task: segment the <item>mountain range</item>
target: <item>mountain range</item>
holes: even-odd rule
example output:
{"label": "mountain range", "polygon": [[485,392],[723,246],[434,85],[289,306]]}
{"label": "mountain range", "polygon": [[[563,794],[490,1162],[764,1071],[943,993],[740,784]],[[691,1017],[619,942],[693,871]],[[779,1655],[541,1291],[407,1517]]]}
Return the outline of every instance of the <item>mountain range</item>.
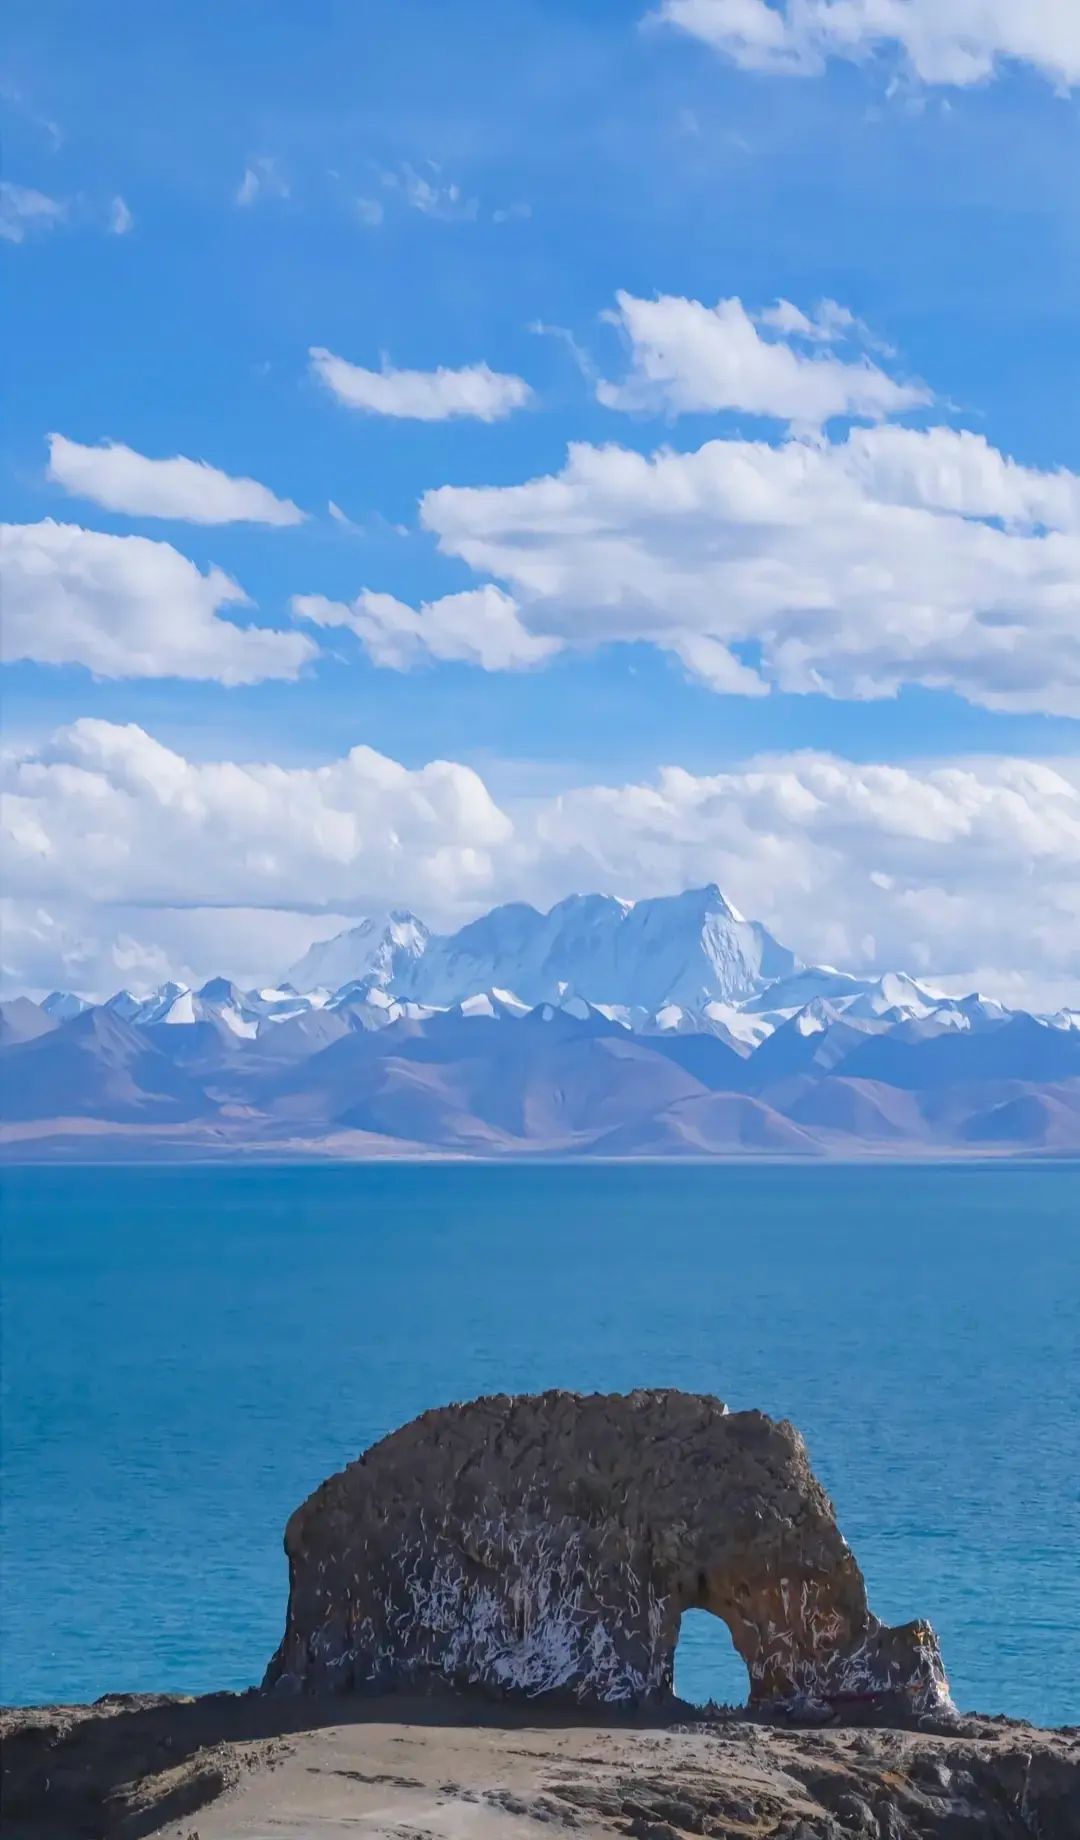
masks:
{"label": "mountain range", "polygon": [[0,1005],[0,1141],[7,1157],[522,1155],[596,1156],[1074,1154],[1080,1151],[1080,1010],[1037,1016],[974,994],[957,1000],[900,972],[862,978],[825,966],[808,966],[711,887],[632,904],[603,895],[572,896],[545,914],[521,903],[498,907],[451,935],[434,934],[410,912],[367,918],[309,951],[274,988],[244,989],[220,976],[194,990],[174,981],[143,995],[122,989],[103,1002],[56,990],[39,1003],[20,995]]}
{"label": "mountain range", "polygon": [[799,969],[798,960],[759,923],[747,922],[713,885],[674,896],[630,903],[604,894],[572,895],[544,914],[523,902],[498,906],[452,935],[434,935],[412,914],[400,912],[365,920],[328,942],[313,946],[286,976],[301,991],[368,979],[404,998],[439,1007],[451,1006],[491,987],[506,989],[530,1006],[575,992],[594,1002],[652,1010],[671,1002],[697,1009],[710,1000],[737,1003]]}

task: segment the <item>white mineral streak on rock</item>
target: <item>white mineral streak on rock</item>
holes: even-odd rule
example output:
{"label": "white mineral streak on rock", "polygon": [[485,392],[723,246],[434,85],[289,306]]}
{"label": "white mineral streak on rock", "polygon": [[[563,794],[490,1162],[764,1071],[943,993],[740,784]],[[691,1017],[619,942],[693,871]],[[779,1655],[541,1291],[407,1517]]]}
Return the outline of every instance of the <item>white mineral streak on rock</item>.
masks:
{"label": "white mineral streak on rock", "polygon": [[[577,1699],[610,1703],[642,1700],[658,1692],[664,1683],[663,1605],[650,1588],[644,1590],[651,1654],[645,1670],[629,1665],[617,1649],[618,1605],[599,1614],[587,1605],[587,1556],[580,1536],[566,1520],[536,1532],[482,1523],[463,1528],[458,1549],[439,1538],[434,1555],[417,1540],[403,1540],[393,1551],[390,1564],[401,1585],[383,1600],[386,1627],[393,1632],[393,1644],[379,1643],[370,1617],[355,1627],[343,1663],[375,1682],[394,1669],[403,1654],[418,1672],[430,1666],[460,1684],[492,1683],[510,1692],[530,1697],[569,1690]],[[498,1585],[473,1577],[462,1553],[500,1547],[508,1583]],[[643,1587],[631,1571],[624,1582],[631,1627],[622,1633],[632,1638],[640,1616]]]}

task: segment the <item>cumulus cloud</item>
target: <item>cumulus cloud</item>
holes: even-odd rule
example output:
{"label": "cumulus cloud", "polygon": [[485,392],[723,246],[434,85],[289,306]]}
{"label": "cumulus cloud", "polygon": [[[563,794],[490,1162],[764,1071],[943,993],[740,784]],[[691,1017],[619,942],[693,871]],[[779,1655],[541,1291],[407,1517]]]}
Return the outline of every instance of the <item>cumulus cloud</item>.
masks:
{"label": "cumulus cloud", "polygon": [[349,605],[313,595],[293,597],[292,606],[296,616],[322,627],[346,627],[354,633],[376,665],[402,672],[425,660],[466,662],[490,671],[522,669],[540,663],[561,647],[557,639],[530,634],[523,626],[514,600],[497,588],[489,585],[424,603],[418,611],[390,595],[365,590]]}
{"label": "cumulus cloud", "polygon": [[1008,62],[1028,63],[1058,87],[1080,83],[1080,14],[1068,0],[942,0],[663,0],[653,17],[692,35],[747,69],[808,75],[821,73],[830,58],[864,61],[881,52],[899,53],[913,73],[925,83],[965,87],[992,79]]}
{"label": "cumulus cloud", "polygon": [[905,684],[947,689],[988,708],[1080,715],[1080,479],[1067,471],[1044,472],[1018,465],[978,436],[935,427],[923,432],[876,426],[835,442],[714,440],[693,452],[644,455],[616,446],[572,445],[562,471],[515,486],[435,489],[424,496],[420,517],[442,548],[513,592],[525,629],[582,649],[614,641],[646,641],[674,654],[707,683],[759,694],[763,686],[861,699],[894,695]]}
{"label": "cumulus cloud", "polygon": [[92,885],[103,903],[171,907],[206,906],[351,911],[364,890],[396,888],[399,902],[451,904],[492,883],[492,850],[508,843],[512,827],[474,771],[457,763],[436,761],[413,771],[363,745],[325,766],[285,768],[271,764],[190,761],[137,727],[84,718],[54,734],[44,746],[11,762],[5,809],[8,893],[48,904]]}
{"label": "cumulus cloud", "polygon": [[532,393],[529,385],[518,376],[494,372],[485,362],[455,370],[441,367],[433,371],[399,370],[385,362],[378,372],[358,366],[321,347],[311,347],[309,353],[313,375],[344,405],[373,414],[430,422],[466,417],[491,422],[502,419],[529,402]]}
{"label": "cumulus cloud", "polygon": [[29,234],[50,230],[65,218],[68,209],[64,203],[38,190],[0,180],[0,239],[18,244],[23,242]]}
{"label": "cumulus cloud", "polygon": [[588,866],[594,883],[625,894],[716,879],[744,911],[765,919],[806,958],[850,967],[905,968],[927,976],[954,974],[961,986],[978,966],[1010,967],[1021,978],[1055,979],[1080,987],[1080,771],[1077,761],[1056,763],[996,757],[949,764],[868,765],[814,752],[762,758],[709,777],[671,767],[643,785],[579,788],[551,802],[536,814],[537,851],[549,875],[576,879]]}
{"label": "cumulus cloud", "polygon": [[204,574],[171,545],[138,536],[114,536],[46,519],[34,525],[0,525],[0,569],[4,582],[3,652],[9,660],[27,659],[47,664],[79,664],[105,678],[177,676],[234,685],[274,678],[294,678],[318,648],[303,634],[237,626],[220,616],[220,609],[250,605],[244,590],[216,567]]}
{"label": "cumulus cloud", "polygon": [[[847,360],[830,352],[805,352],[778,338],[765,337],[739,298],[724,299],[711,308],[695,300],[666,295],[647,301],[619,291],[615,317],[631,349],[631,372],[623,383],[600,382],[596,396],[605,406],[622,410],[666,411],[672,413],[738,410],[815,429],[834,417],[878,420],[925,404],[932,399],[924,386],[896,381],[864,356]],[[853,315],[830,301],[813,321],[786,302],[758,317],[769,330],[825,342],[850,336],[858,325]]]}
{"label": "cumulus cloud", "polygon": [[809,752],[758,758],[709,776],[671,767],[638,784],[595,785],[499,806],[475,770],[450,761],[409,769],[363,746],[319,768],[189,760],[136,727],[83,719],[7,763],[4,884],[12,904],[4,944],[9,979],[41,987],[97,964],[106,984],[118,962],[168,965],[195,977],[221,971],[268,978],[342,917],[394,905],[411,905],[436,925],[453,925],[497,900],[524,898],[545,905],[573,890],[604,889],[633,898],[716,880],[741,909],[765,920],[804,957],[857,969],[903,968],[968,987],[978,967],[1000,967],[1010,996],[1022,1001],[1028,987],[1075,997],[1080,975],[1080,765],[984,756],[969,762],[872,765]]}
{"label": "cumulus cloud", "polygon": [[290,500],[283,500],[252,478],[232,477],[205,462],[178,456],[166,459],[151,459],[120,443],[105,441],[96,445],[83,445],[54,432],[48,436],[49,453],[48,478],[72,495],[88,499],[106,509],[135,516],[168,518],[205,525],[250,522],[285,527],[302,522],[305,514]]}
{"label": "cumulus cloud", "polygon": [[1064,533],[1080,531],[1080,476],[1063,469],[1045,471],[1023,466],[993,447],[986,437],[969,431],[936,428],[928,435],[895,427],[853,431],[848,444],[866,488],[888,502],[975,519],[999,520],[1012,531],[1046,529]]}
{"label": "cumulus cloud", "polygon": [[260,200],[271,199],[287,200],[291,194],[291,188],[276,159],[262,155],[249,161],[235,195],[235,202],[242,207],[248,207]]}

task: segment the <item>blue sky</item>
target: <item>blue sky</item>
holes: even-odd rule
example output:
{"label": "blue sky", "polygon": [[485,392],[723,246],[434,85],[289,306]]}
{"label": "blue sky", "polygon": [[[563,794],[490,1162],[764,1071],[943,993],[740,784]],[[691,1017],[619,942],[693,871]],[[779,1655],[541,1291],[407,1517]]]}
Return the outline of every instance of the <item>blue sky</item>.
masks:
{"label": "blue sky", "polygon": [[[1075,975],[1080,609],[1072,512],[1057,521],[1052,576],[1037,575],[1045,624],[975,605],[991,663],[946,635],[956,596],[914,584],[912,622],[940,626],[916,658],[874,645],[871,693],[818,628],[803,678],[790,661],[804,627],[759,611],[719,637],[768,692],[728,694],[681,636],[668,643],[669,593],[688,598],[677,632],[708,630],[715,556],[740,537],[695,526],[692,582],[678,533],[665,538],[647,615],[610,613],[636,591],[601,581],[552,527],[523,529],[499,489],[563,473],[569,442],[644,456],[748,443],[839,452],[851,428],[967,431],[1041,480],[1080,473],[1079,47],[1064,10],[1044,9],[1021,58],[989,10],[978,81],[946,80],[955,50],[940,19],[934,42],[787,45],[799,75],[730,34],[728,0],[702,0],[664,21],[610,0],[335,4],[95,6],[8,2],[6,116],[9,408],[3,444],[4,517],[169,545],[203,572],[222,569],[250,598],[213,617],[308,636],[312,654],[295,675],[239,684],[144,665],[137,676],[68,640],[43,641],[62,587],[33,600],[27,656],[5,665],[6,734],[45,844],[18,856],[5,960],[14,979],[111,974],[122,934],[139,964],[270,972],[279,941],[405,898],[445,922],[506,895],[552,899],[585,880],[643,894],[749,863],[734,898],[767,914],[802,949],[876,963],[909,947],[924,973],[994,972],[1062,986]],[[367,830],[333,875],[281,844],[281,884],[221,894],[212,857],[193,852],[190,888],[116,870],[93,900],[94,859],[65,884],[64,733],[85,721],[137,726],[184,761],[320,768],[362,745],[414,772],[438,758],[475,771],[511,832],[473,842],[464,818],[441,865],[389,807],[376,822],[398,838],[402,864]],[[629,389],[658,346],[612,318],[620,290],[633,301],[740,302],[768,357],[785,341],[803,369],[824,358],[922,388],[926,400],[908,411],[805,422],[802,410],[762,413],[751,390],[710,397],[694,335],[660,381]],[[897,850],[895,821],[822,834],[819,860],[781,871],[791,819],[759,813],[753,852],[746,775],[755,759],[802,752],[915,774],[914,804],[950,762],[973,775],[980,820]],[[284,527],[117,510],[46,477],[50,433],[84,449],[112,440],[153,461],[180,455],[260,484],[307,515]],[[294,595],[347,605],[366,588],[413,607],[494,584],[553,655],[524,669],[432,656],[423,636],[391,666],[343,624],[315,628],[291,609]],[[488,368],[529,385],[530,402],[499,419],[418,420],[348,408],[312,372],[311,347],[372,371]],[[573,828],[557,796],[653,785],[664,767],[739,780],[663,854],[664,818],[643,838],[622,807],[620,850],[594,818]],[[870,330],[835,342],[782,334],[755,317],[781,300],[809,315],[836,301]],[[968,922],[1019,870],[1041,891],[1036,943],[1029,912],[976,939]],[[103,775],[115,848],[145,860],[144,813],[130,813],[95,730],[93,773]],[[1023,596],[1041,510],[997,568]],[[1015,798],[1057,814],[1053,841],[1008,829]],[[619,507],[620,540],[652,554],[653,510]],[[1001,762],[1038,762],[1061,786],[1020,795]],[[449,512],[420,517],[422,495],[444,487],[484,489],[484,501],[444,500]],[[830,595],[877,568],[870,534]],[[265,948],[234,958],[253,911],[264,915]],[[1014,530],[1012,509],[966,509],[992,534]],[[805,924],[807,895],[830,905],[829,923]],[[541,589],[530,572],[541,554],[561,586]],[[109,626],[107,583],[87,618]],[[865,870],[893,886],[860,895]],[[204,805],[207,828],[240,823]]]}

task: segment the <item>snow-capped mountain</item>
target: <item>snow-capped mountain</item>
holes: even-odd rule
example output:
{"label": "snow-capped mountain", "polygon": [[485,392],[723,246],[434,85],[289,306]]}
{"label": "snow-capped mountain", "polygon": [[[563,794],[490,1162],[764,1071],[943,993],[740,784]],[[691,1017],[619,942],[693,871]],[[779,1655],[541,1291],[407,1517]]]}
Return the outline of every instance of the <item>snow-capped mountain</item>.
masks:
{"label": "snow-capped mountain", "polygon": [[[148,995],[121,989],[106,1001],[109,1012],[137,1027],[207,1022],[241,1039],[256,1040],[281,1023],[324,1010],[367,1032],[445,1012],[491,1019],[513,1018],[546,1004],[573,1016],[581,1005],[633,1034],[651,1036],[709,1035],[747,1055],[796,1017],[809,1034],[835,1020],[919,1026],[922,1035],[981,1030],[1011,1013],[986,996],[952,997],[899,971],[864,977],[827,965],[804,965],[760,923],[746,920],[712,884],[680,895],[630,902],[601,894],[571,895],[544,914],[522,902],[502,905],[450,935],[433,934],[415,915],[401,909],[369,918],[310,948],[279,986],[242,990],[225,977],[212,978],[196,990],[170,981]],[[55,990],[40,1006],[53,1022],[63,1024],[88,1008],[86,997]],[[1079,1012],[1066,1008],[1044,1022],[1056,1030],[1080,1029]]]}
{"label": "snow-capped mountain", "polygon": [[595,1004],[628,1006],[650,1013],[671,1002],[698,1011],[709,1002],[745,1002],[773,981],[798,972],[800,962],[759,923],[745,920],[713,885],[681,894],[631,903],[599,894],[570,896],[545,914],[522,902],[500,906],[451,935],[434,935],[410,913],[368,920],[328,941],[315,946],[288,972],[288,981],[301,991],[370,979],[399,997],[438,1007],[450,1007],[486,990],[506,990],[530,1006],[576,994]]}
{"label": "snow-capped mountain", "polygon": [[369,980],[374,985],[404,989],[417,962],[424,956],[431,935],[423,922],[407,911],[392,911],[385,915],[362,918],[356,925],[326,941],[314,944],[287,974],[285,982],[299,991],[336,990],[347,984]]}
{"label": "snow-capped mountain", "polygon": [[[615,1012],[574,995],[526,1009],[503,992],[479,993],[450,1008],[432,1009],[372,986],[354,1002],[326,1003],[258,1019],[254,1035],[236,1033],[225,1014],[240,1009],[229,987],[204,995],[205,988],[147,1007],[158,1019],[136,1023],[103,1004],[60,1023],[24,996],[0,1005],[0,1107],[5,1117],[5,1155],[226,1156],[236,1152],[278,1155],[599,1155],[1076,1154],[1080,1149],[1080,1033],[1068,1018],[1042,1019],[973,1000],[896,1021],[894,1004],[882,1015],[854,1016],[834,1001],[817,997],[752,1044],[729,1036],[718,1019],[669,1005],[634,1031]],[[726,1006],[730,1015],[761,1027],[763,1016]]]}
{"label": "snow-capped mountain", "polygon": [[55,990],[45,997],[40,1006],[45,1013],[50,1016],[59,1024],[71,1020],[91,1006],[89,1000],[72,992]]}
{"label": "snow-capped mountain", "polygon": [[612,1155],[1075,1153],[1080,1150],[1080,1012],[1035,1016],[976,994],[954,998],[899,972],[863,977],[828,966],[804,966],[761,925],[746,921],[713,886],[633,904],[600,895],[573,896],[545,914],[523,904],[499,907],[450,936],[435,935],[407,912],[368,920],[311,950],[282,985],[246,990],[219,976],[194,989],[173,981],[148,994],[123,990],[96,1006],[71,992],[55,992],[40,1006],[23,995],[0,1005],[0,1105],[23,1155],[101,1140],[112,1154],[228,1154],[232,1144],[261,1152],[323,1146],[319,1154],[557,1154]]}
{"label": "snow-capped mountain", "polygon": [[595,1001],[622,1000],[605,987],[614,942],[630,910],[629,904],[608,895],[571,896],[544,914],[523,902],[498,906],[452,935],[432,937],[423,960],[417,965],[412,993],[423,1001],[443,1005],[457,1004],[476,991],[495,987],[508,989],[529,1005],[554,999],[571,991],[581,991]]}
{"label": "snow-capped mountain", "polygon": [[138,1027],[161,1025],[181,1026],[202,1022],[218,1023],[240,1038],[255,1039],[263,1012],[252,999],[257,993],[244,994],[231,980],[219,976],[210,980],[197,991],[171,980],[144,998],[124,988],[108,999],[104,1007],[115,1016]]}

